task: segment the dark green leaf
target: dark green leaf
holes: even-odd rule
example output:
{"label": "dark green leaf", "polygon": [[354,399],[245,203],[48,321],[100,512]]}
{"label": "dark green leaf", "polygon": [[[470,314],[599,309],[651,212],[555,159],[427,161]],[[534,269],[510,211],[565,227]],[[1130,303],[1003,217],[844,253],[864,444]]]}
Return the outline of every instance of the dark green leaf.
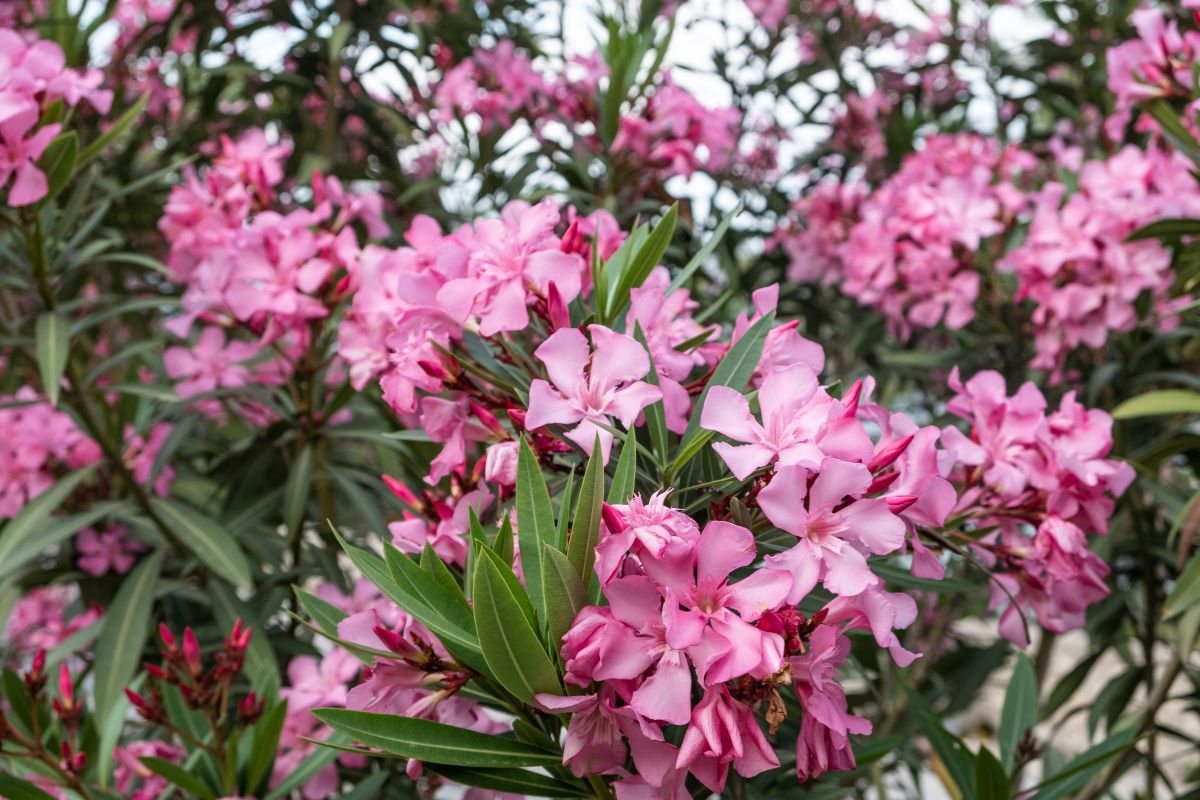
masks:
{"label": "dark green leaf", "polygon": [[537,459],[527,441],[522,439],[519,446],[516,492],[517,522],[517,535],[519,540],[522,569],[533,605],[541,619],[545,619],[546,603],[541,583],[542,577],[542,544],[553,544],[556,540],[555,521],[547,487]]}
{"label": "dark green leaf", "polygon": [[598,541],[604,494],[605,475],[599,438],[597,437],[583,475],[567,547],[567,557],[585,584],[591,579],[596,545]]}
{"label": "dark green leaf", "polygon": [[288,474],[283,498],[283,520],[290,534],[298,535],[303,522],[312,480],[313,456],[313,448],[307,444],[300,451]]}
{"label": "dark green leaf", "polygon": [[633,496],[636,487],[637,449],[631,431],[627,440],[622,446],[621,451],[609,490],[608,499],[609,504],[620,504],[628,502],[629,498]]}
{"label": "dark green leaf", "polygon": [[165,553],[159,551],[139,562],[122,581],[116,595],[106,612],[103,634],[98,641],[94,669],[95,681],[94,692],[96,717],[103,722],[107,717],[140,665],[143,648],[149,631],[156,590]]}
{"label": "dark green leaf", "polygon": [[43,391],[52,406],[57,406],[62,378],[69,354],[69,321],[63,316],[52,313],[43,313],[38,316],[36,327],[36,352]]}
{"label": "dark green leaf", "polygon": [[1004,768],[987,747],[981,747],[975,758],[974,771],[975,795],[976,800],[1010,800],[1011,796],[1010,783]]}
{"label": "dark green leaf", "polygon": [[529,604],[510,569],[487,550],[480,550],[473,578],[475,616],[480,648],[487,663],[489,676],[521,701],[528,703],[535,693],[560,693],[561,687],[554,663],[547,654],[531,619]]}
{"label": "dark green leaf", "polygon": [[0,772],[0,797],[10,800],[54,800],[53,796],[36,787],[36,786],[8,773]]}
{"label": "dark green leaf", "polygon": [[166,779],[171,783],[189,794],[202,800],[213,800],[216,796],[210,788],[202,781],[188,772],[181,766],[162,759],[151,757],[141,757],[140,760],[148,769]]}
{"label": "dark green leaf", "polygon": [[554,653],[560,649],[562,637],[571,626],[580,610],[588,604],[587,591],[585,584],[567,557],[561,551],[544,544],[543,565],[543,584],[547,599],[548,615],[545,623],[547,644]]}
{"label": "dark green leaf", "polygon": [[1037,721],[1038,693],[1037,679],[1032,662],[1024,653],[1017,653],[1013,672],[1010,678],[1003,705],[999,733],[999,740],[1002,764],[1006,771],[1012,769],[1017,746],[1026,733]]}
{"label": "dark green leaf", "polygon": [[574,786],[542,774],[520,769],[484,769],[434,764],[426,764],[430,769],[453,781],[462,784],[520,796],[557,798],[568,797],[592,797],[592,793],[580,786]]}
{"label": "dark green leaf", "polygon": [[311,712],[321,721],[355,741],[381,750],[387,753],[432,763],[477,767],[561,766],[561,755],[534,748],[512,739],[480,733],[466,729],[415,718],[335,708],[320,708]]}
{"label": "dark green leaf", "polygon": [[254,737],[250,756],[246,769],[246,786],[249,792],[256,795],[265,788],[263,784],[270,774],[275,758],[282,729],[287,717],[287,701],[281,701],[269,709],[254,726]]}
{"label": "dark green leaf", "polygon": [[252,583],[250,566],[236,540],[226,532],[222,525],[190,507],[171,499],[151,498],[150,503],[153,510],[174,533],[178,541],[190,550],[197,558],[217,575],[239,588],[250,588]]}

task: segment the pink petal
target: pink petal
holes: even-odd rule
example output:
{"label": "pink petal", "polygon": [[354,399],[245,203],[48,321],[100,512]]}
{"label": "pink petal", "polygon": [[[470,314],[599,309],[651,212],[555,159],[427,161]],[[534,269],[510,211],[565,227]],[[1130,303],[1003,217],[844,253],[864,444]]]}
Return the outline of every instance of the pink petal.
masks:
{"label": "pink petal", "polygon": [[705,527],[696,545],[697,567],[697,584],[701,586],[723,582],[734,570],[748,565],[754,561],[756,556],[756,548],[753,533],[744,527],[726,521],[711,521]]}
{"label": "pink petal", "polygon": [[771,523],[780,529],[799,536],[807,530],[808,515],[804,507],[809,472],[802,467],[791,466],[779,469],[768,485],[758,494],[757,502]]}
{"label": "pink petal", "polygon": [[564,394],[577,395],[581,393],[585,383],[584,373],[589,361],[589,347],[586,339],[580,331],[574,328],[563,328],[554,332],[538,347],[534,354],[545,366],[551,382]]}
{"label": "pink petal", "polygon": [[839,517],[846,521],[853,536],[875,555],[882,555],[896,551],[903,546],[906,528],[904,521],[891,512],[884,501],[876,499],[861,499],[851,504],[838,513]]}
{"label": "pink petal", "polygon": [[622,426],[627,429],[631,428],[641,411],[648,406],[662,399],[662,393],[659,388],[648,383],[639,381],[628,385],[617,391],[605,408],[605,412],[616,416],[621,422]]}
{"label": "pink petal", "polygon": [[820,471],[812,486],[808,505],[811,513],[831,510],[846,496],[857,497],[864,493],[871,481],[871,474],[865,465],[828,458],[822,462]]}
{"label": "pink petal", "polygon": [[536,379],[531,382],[529,393],[529,408],[526,417],[525,426],[530,430],[535,430],[550,424],[569,424],[579,421],[583,415],[578,411],[560,394],[553,390],[546,381]]}
{"label": "pink petal", "polygon": [[752,473],[770,463],[776,454],[770,448],[759,444],[749,444],[736,446],[723,442],[718,442],[713,445],[714,451],[721,457],[733,475],[739,480],[744,480]]}
{"label": "pink petal", "polygon": [[644,682],[632,696],[630,704],[638,713],[651,719],[678,725],[688,724],[691,714],[691,671],[680,651],[668,650],[659,662],[654,674]]}
{"label": "pink petal", "polygon": [[595,353],[593,359],[589,382],[592,391],[600,395],[623,383],[640,380],[648,374],[650,365],[649,357],[644,348],[632,337],[617,333],[604,326],[590,324],[589,329]]}
{"label": "pink petal", "polygon": [[701,413],[700,427],[717,432],[733,440],[743,442],[757,442],[766,437],[762,428],[750,412],[748,399],[739,392],[724,386],[712,386],[707,393]]}
{"label": "pink petal", "polygon": [[738,611],[742,618],[748,621],[755,621],[766,611],[776,609],[787,597],[792,588],[793,580],[791,576],[783,571],[771,569],[760,569],[731,587],[733,594],[726,604]]}

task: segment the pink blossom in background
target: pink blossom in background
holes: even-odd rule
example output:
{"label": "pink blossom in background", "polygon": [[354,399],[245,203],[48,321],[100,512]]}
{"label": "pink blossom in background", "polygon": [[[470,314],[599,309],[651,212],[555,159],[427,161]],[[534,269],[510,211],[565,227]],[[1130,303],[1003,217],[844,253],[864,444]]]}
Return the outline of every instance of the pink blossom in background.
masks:
{"label": "pink blossom in background", "polygon": [[22,387],[13,396],[0,396],[0,402],[6,406],[0,409],[0,519],[15,516],[31,500],[53,485],[61,472],[75,470],[102,460],[98,445],[78,428],[73,419],[64,412],[55,410],[30,387]]}
{"label": "pink blossom in background", "polygon": [[80,609],[78,588],[73,584],[56,584],[32,589],[16,600],[2,633],[2,638],[10,655],[18,662],[30,657],[40,650],[53,650],[75,633],[90,625],[103,615],[99,608]]}
{"label": "pink blossom in background", "polygon": [[79,568],[88,574],[94,576],[101,576],[109,573],[124,574],[129,571],[136,559],[137,554],[145,550],[145,546],[138,541],[127,536],[126,527],[117,523],[102,529],[88,528],[82,531],[76,536],[75,543]]}
{"label": "pink blossom in background", "polygon": [[68,69],[61,48],[52,41],[40,40],[28,42],[13,30],[0,30],[0,190],[12,179],[7,198],[8,205],[16,207],[29,205],[43,198],[48,190],[47,178],[35,163],[62,128],[58,123],[37,127],[42,106],[60,98],[68,107],[76,107],[83,99],[102,114],[107,114],[112,104],[112,91],[98,89],[102,77],[98,70],[79,71]]}
{"label": "pink blossom in background", "polygon": [[1127,146],[1106,161],[1088,161],[1081,166],[1078,192],[1068,195],[1063,184],[1048,183],[1037,196],[1026,239],[999,262],[997,268],[1015,274],[1018,282],[1017,299],[1032,302],[1036,355],[1030,366],[1050,372],[1052,381],[1062,381],[1065,359],[1075,348],[1102,348],[1111,334],[1129,331],[1143,319],[1134,304],[1143,294],[1150,296],[1156,327],[1169,330],[1175,323],[1174,310],[1189,299],[1170,297],[1174,276],[1169,255],[1156,240],[1125,241],[1134,230],[1159,219],[1200,215],[1200,193],[1187,173],[1186,159],[1178,154]]}

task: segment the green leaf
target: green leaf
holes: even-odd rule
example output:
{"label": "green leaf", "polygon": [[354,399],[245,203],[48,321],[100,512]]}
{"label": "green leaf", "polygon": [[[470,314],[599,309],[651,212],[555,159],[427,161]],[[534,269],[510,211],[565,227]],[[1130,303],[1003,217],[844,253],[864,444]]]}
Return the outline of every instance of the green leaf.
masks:
{"label": "green leaf", "polygon": [[[665,418],[665,407],[661,398],[645,408],[646,421],[649,432],[655,458],[659,465],[666,465],[668,456],[668,434]],[[635,323],[634,337],[643,346],[650,358],[650,367],[645,379],[650,384],[656,387],[661,386],[657,367],[640,323]]]}
{"label": "green leaf", "polygon": [[1200,392],[1178,389],[1168,389],[1149,392],[1127,400],[1119,405],[1112,413],[1114,419],[1122,420],[1148,416],[1155,416],[1181,414],[1200,414]]}
{"label": "green leaf", "polygon": [[562,755],[534,748],[512,739],[480,733],[466,729],[415,718],[335,708],[318,708],[311,712],[321,721],[353,740],[388,753],[431,763],[473,767],[561,766]]}
{"label": "green leaf", "polygon": [[1111,732],[1114,722],[1127,707],[1141,680],[1142,674],[1140,669],[1132,668],[1115,678],[1110,679],[1093,699],[1088,707],[1087,720],[1089,735],[1094,735],[1102,718],[1105,722],[1107,732]]}
{"label": "green leaf", "polygon": [[286,480],[283,503],[283,520],[290,534],[297,535],[303,522],[312,480],[313,452],[311,445],[304,445],[292,466]]}
{"label": "green leaf", "polygon": [[567,545],[567,557],[579,576],[585,583],[591,579],[595,555],[595,547],[598,541],[604,494],[605,472],[598,435],[583,475]]}
{"label": "green leaf", "polygon": [[8,531],[0,533],[0,550],[4,552],[0,557],[0,580],[12,575],[40,554],[63,541],[70,538],[76,533],[125,506],[119,503],[101,503],[86,511],[66,517],[55,519],[22,539],[13,538],[10,544]]}
{"label": "green leaf", "polygon": [[712,435],[698,427],[707,395],[713,386],[726,386],[739,391],[744,389],[758,365],[765,340],[774,323],[774,312],[770,312],[752,324],[727,352],[715,369],[709,382],[698,399],[679,447],[679,454],[668,470],[667,478],[675,477],[698,451],[694,446],[695,441],[705,434]]}
{"label": "green leaf", "polygon": [[253,585],[250,566],[238,543],[220,524],[196,510],[177,501],[151,497],[150,502],[151,508],[175,535],[180,542],[217,575],[239,588],[249,589]]}
{"label": "green leaf", "polygon": [[1161,219],[1144,226],[1136,230],[1127,237],[1127,241],[1134,241],[1150,239],[1172,239],[1200,234],[1200,220],[1194,219]]}
{"label": "green leaf", "polygon": [[306,591],[294,588],[301,607],[307,616],[314,621],[321,630],[333,636],[337,636],[337,627],[348,615],[342,610]]}
{"label": "green leaf", "polygon": [[66,185],[74,173],[79,155],[79,145],[78,136],[74,130],[62,133],[49,144],[39,160],[39,166],[45,175],[47,183],[47,192],[40,202],[44,204],[53,200]]}
{"label": "green leaf", "polygon": [[546,616],[546,603],[541,583],[542,577],[542,544],[553,544],[556,540],[555,521],[547,487],[537,459],[527,441],[523,437],[519,446],[516,492],[517,526],[522,568],[530,598],[541,619]]}
{"label": "green leaf", "polygon": [[943,763],[961,795],[966,800],[972,800],[974,793],[974,758],[961,739],[948,732],[944,727],[940,719],[921,696],[915,692],[909,691],[910,707],[914,710],[919,730],[924,734]]}
{"label": "green leaf", "polygon": [[1114,734],[1104,741],[1090,748],[1072,759],[1054,774],[1045,779],[1034,788],[1038,790],[1031,800],[1056,800],[1074,795],[1086,785],[1104,766],[1108,761],[1133,744],[1138,735],[1134,729],[1126,729]]}
{"label": "green leaf", "polygon": [[94,695],[96,718],[105,721],[123,693],[124,687],[132,680],[139,667],[144,645],[149,631],[156,590],[165,553],[161,550],[142,560],[123,580],[105,615],[104,631],[96,646],[96,657],[93,673],[95,677]]}
{"label": "green leaf", "polygon": [[678,206],[674,203],[650,232],[617,276],[609,275],[609,289],[605,319],[609,323],[613,322],[630,301],[631,291],[641,286],[661,259],[674,236],[678,215]]}
{"label": "green leaf", "polygon": [[36,327],[36,352],[43,391],[52,406],[57,406],[62,376],[68,359],[70,338],[69,331],[69,322],[65,317],[51,313],[43,313],[38,316]]}
{"label": "green leaf", "polygon": [[975,758],[974,768],[975,800],[1011,800],[1010,782],[1005,768],[986,747],[981,747]]}
{"label": "green leaf", "polygon": [[[409,559],[398,551],[387,562],[370,552],[350,545],[334,530],[335,536],[354,565],[386,595],[432,631],[462,663],[478,671],[483,669],[485,665],[475,633],[473,619],[461,624],[447,619],[438,605],[445,600],[439,586]],[[432,606],[412,585],[412,574],[428,595],[434,598]],[[396,580],[396,574],[404,579],[403,585]],[[396,548],[389,546],[389,553]]]}
{"label": "green leaf", "polygon": [[511,570],[486,549],[481,549],[475,565],[473,584],[475,617],[481,651],[488,666],[488,675],[522,702],[528,703],[535,694],[561,692],[557,669],[544,649],[531,619],[532,610]]}
{"label": "green leaf", "polygon": [[623,445],[609,490],[607,501],[611,504],[618,504],[625,503],[633,496],[636,487],[637,451],[636,445],[633,439],[633,432],[630,432],[629,437]]}
{"label": "green leaf", "polygon": [[1170,104],[1165,99],[1157,99],[1142,104],[1142,108],[1150,114],[1158,123],[1163,134],[1174,147],[1200,167],[1200,145],[1182,122],[1178,114]]}
{"label": "green leaf", "polygon": [[573,786],[542,774],[520,769],[481,769],[449,765],[427,764],[428,768],[450,780],[462,784],[520,796],[558,798],[593,797],[592,793],[580,786]]}
{"label": "green leaf", "polygon": [[1016,660],[1003,703],[999,733],[999,741],[1002,763],[1005,771],[1010,771],[1013,767],[1015,753],[1020,742],[1027,732],[1037,721],[1038,701],[1038,689],[1036,676],[1032,662],[1024,653],[1017,653]]}
{"label": "green leaf", "polygon": [[1086,658],[1074,667],[1067,675],[1063,677],[1050,693],[1042,707],[1040,719],[1044,720],[1050,718],[1080,687],[1100,657],[1100,653],[1095,653]]}
{"label": "green leaf", "polygon": [[41,552],[39,537],[45,532],[44,524],[49,515],[60,507],[80,483],[92,475],[96,466],[90,466],[67,475],[25,505],[23,509],[5,525],[0,534],[0,570],[7,574],[15,570],[19,555],[32,551]]}
{"label": "green leaf", "polygon": [[216,796],[210,788],[202,781],[188,772],[181,766],[159,758],[145,756],[139,759],[149,770],[159,775],[191,796],[197,797],[203,800],[213,800]]}
{"label": "green leaf", "polygon": [[734,218],[741,212],[743,206],[740,201],[737,206],[724,217],[702,246],[683,269],[673,278],[666,291],[667,296],[684,285],[712,254],[724,237]]}
{"label": "green leaf", "polygon": [[287,701],[281,701],[264,714],[255,725],[251,752],[246,769],[246,789],[255,796],[265,788],[265,781],[269,777],[275,758],[282,729],[287,717]]}
{"label": "green leaf", "polygon": [[1174,586],[1164,602],[1163,611],[1164,618],[1168,619],[1187,610],[1200,602],[1200,555],[1193,555],[1177,579]]}
{"label": "green leaf", "polygon": [[560,650],[562,637],[571,626],[579,612],[588,602],[586,586],[570,561],[562,552],[548,545],[544,545],[543,564],[543,584],[547,599],[548,615],[545,623],[547,644],[554,653]]}
{"label": "green leaf", "polygon": [[434,574],[433,569],[423,568],[412,559],[390,544],[385,544],[385,560],[396,583],[444,622],[470,634],[474,627],[471,611],[465,596],[453,578],[447,583],[443,576]]}
{"label": "green leaf", "polygon": [[79,158],[78,165],[82,167],[98,156],[119,137],[130,130],[143,111],[151,95],[147,92],[138,98],[107,130],[84,149]]}
{"label": "green leaf", "polygon": [[10,800],[55,800],[52,796],[28,782],[8,773],[0,772],[0,797]]}

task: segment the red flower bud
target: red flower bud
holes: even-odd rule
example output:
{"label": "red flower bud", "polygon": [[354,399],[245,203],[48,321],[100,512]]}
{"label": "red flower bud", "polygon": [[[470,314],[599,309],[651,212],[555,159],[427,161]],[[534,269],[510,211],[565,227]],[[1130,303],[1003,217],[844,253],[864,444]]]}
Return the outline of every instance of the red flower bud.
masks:
{"label": "red flower bud", "polygon": [[871,472],[875,472],[888,466],[893,463],[899,456],[903,454],[914,438],[913,433],[881,449],[874,457],[868,468]]}
{"label": "red flower bud", "polygon": [[913,495],[898,495],[885,498],[885,502],[891,512],[898,515],[916,503],[919,498]]}

